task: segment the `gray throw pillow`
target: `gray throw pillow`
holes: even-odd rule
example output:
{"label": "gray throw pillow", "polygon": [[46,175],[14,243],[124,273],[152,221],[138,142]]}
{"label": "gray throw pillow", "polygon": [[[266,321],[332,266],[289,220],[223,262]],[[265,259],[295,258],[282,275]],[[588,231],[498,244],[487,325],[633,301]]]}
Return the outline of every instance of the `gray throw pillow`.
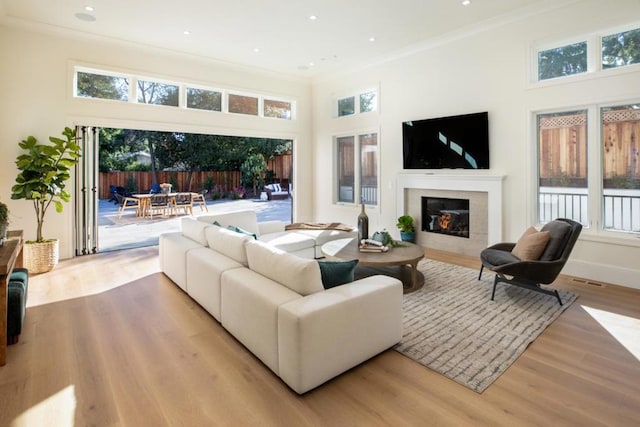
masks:
{"label": "gray throw pillow", "polygon": [[539,259],[541,261],[552,261],[558,259],[561,255],[566,245],[567,237],[572,227],[566,222],[558,220],[553,220],[542,227],[541,231],[548,231],[550,234],[550,238],[542,254]]}

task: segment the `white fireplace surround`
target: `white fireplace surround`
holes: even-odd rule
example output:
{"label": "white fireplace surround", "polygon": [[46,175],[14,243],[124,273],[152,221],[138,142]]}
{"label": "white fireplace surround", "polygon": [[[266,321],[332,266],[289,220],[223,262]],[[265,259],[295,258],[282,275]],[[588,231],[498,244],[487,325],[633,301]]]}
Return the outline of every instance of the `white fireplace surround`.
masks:
{"label": "white fireplace surround", "polygon": [[459,191],[474,191],[487,193],[488,199],[488,229],[487,237],[489,246],[502,241],[502,182],[505,175],[487,174],[447,174],[423,173],[421,174],[399,174],[397,178],[397,216],[405,215],[405,198],[407,189],[423,189]]}

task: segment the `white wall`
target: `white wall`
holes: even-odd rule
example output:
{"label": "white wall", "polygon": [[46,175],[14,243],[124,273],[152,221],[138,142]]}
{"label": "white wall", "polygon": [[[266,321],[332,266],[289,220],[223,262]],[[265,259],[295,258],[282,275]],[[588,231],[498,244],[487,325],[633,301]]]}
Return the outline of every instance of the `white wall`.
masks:
{"label": "white wall", "polygon": [[[0,26],[0,111],[0,198],[10,209],[11,228],[24,229],[26,239],[35,239],[35,216],[31,203],[23,200],[10,200],[11,190],[17,171],[14,162],[20,151],[17,142],[32,134],[41,141],[46,141],[50,135],[59,135],[64,127],[81,124],[238,135],[294,138],[294,181],[298,189],[310,187],[311,174],[310,123],[310,87],[309,82],[178,54],[120,43],[115,44],[96,39],[77,40],[54,34],[45,34]],[[72,98],[72,66],[76,63],[132,72],[143,75],[290,98],[297,101],[297,120],[287,121],[164,107]],[[44,234],[46,238],[60,238],[61,258],[71,257],[73,253],[73,204],[67,204],[62,214],[58,214],[52,208],[45,219]],[[310,192],[298,191],[294,203],[294,217],[302,221],[312,218]]]}
{"label": "white wall", "polygon": [[[502,233],[506,240],[515,241],[527,226],[535,222],[535,136],[531,127],[533,112],[545,109],[573,107],[598,102],[640,100],[640,73],[636,67],[633,73],[616,73],[579,79],[564,84],[533,86],[529,84],[528,70],[530,49],[536,43],[565,39],[631,23],[640,16],[640,2],[628,0],[610,2],[583,1],[538,15],[526,17],[438,45],[428,47],[397,59],[314,83],[313,102],[314,188],[332,188],[334,171],[327,166],[327,160],[333,157],[332,136],[377,128],[380,133],[381,167],[380,210],[368,210],[371,230],[386,228],[395,232],[396,208],[395,181],[402,168],[401,123],[407,120],[488,111],[490,123],[491,172],[505,175]],[[595,230],[585,230],[566,269],[566,273],[594,280],[640,287],[637,261],[640,257],[640,238],[602,238]],[[336,96],[379,84],[380,92],[380,113],[332,119],[332,105]],[[334,205],[331,191],[315,191],[313,206],[316,219],[355,223],[359,207]]]}

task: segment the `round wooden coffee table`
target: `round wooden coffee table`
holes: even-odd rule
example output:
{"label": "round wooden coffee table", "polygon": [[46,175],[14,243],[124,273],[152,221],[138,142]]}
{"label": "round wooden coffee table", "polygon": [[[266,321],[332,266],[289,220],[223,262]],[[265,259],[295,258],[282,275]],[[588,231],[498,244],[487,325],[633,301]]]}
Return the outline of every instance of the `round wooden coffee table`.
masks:
{"label": "round wooden coffee table", "polygon": [[408,293],[420,289],[424,284],[424,275],[417,270],[417,264],[424,256],[424,249],[417,245],[406,242],[400,242],[404,246],[390,248],[388,252],[380,253],[360,252],[355,238],[333,240],[326,243],[320,248],[326,259],[349,260],[357,259],[359,261],[355,273],[357,278],[365,277],[377,274],[389,275],[400,279],[403,283],[403,292]]}

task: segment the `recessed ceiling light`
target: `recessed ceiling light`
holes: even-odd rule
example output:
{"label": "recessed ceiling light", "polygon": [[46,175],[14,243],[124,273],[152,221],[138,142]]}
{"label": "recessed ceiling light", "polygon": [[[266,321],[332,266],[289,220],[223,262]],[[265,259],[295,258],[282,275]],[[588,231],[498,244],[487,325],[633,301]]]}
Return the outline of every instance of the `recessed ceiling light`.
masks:
{"label": "recessed ceiling light", "polygon": [[185,35],[189,35],[192,33],[188,30],[184,30],[183,33]]}
{"label": "recessed ceiling light", "polygon": [[309,65],[309,67],[311,67],[315,66],[315,63],[314,62],[310,62]]}
{"label": "recessed ceiling light", "polygon": [[256,48],[253,49],[253,52],[257,53],[260,52],[260,49],[256,47]]}
{"label": "recessed ceiling light", "polygon": [[375,37],[370,37],[369,40],[371,42],[375,42],[376,41]]}
{"label": "recessed ceiling light", "polygon": [[95,10],[94,7],[87,5],[84,9],[89,12],[93,12]]}
{"label": "recessed ceiling light", "polygon": [[471,4],[471,0],[464,0],[460,3],[464,6],[467,6]]}
{"label": "recessed ceiling light", "polygon": [[92,22],[96,20],[97,19],[93,16],[87,13],[77,13],[74,15],[77,19],[88,22]]}
{"label": "recessed ceiling light", "polygon": [[319,18],[315,15],[310,15],[309,18],[310,20],[314,21],[318,19]]}

